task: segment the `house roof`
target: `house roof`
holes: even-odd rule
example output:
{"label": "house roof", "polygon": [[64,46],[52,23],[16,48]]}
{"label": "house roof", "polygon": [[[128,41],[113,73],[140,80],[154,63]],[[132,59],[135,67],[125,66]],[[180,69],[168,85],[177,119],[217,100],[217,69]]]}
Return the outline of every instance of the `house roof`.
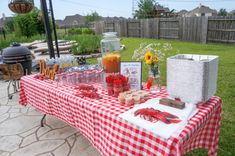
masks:
{"label": "house roof", "polygon": [[[76,15],[68,16],[66,16],[64,20],[60,20],[60,19],[55,20],[56,24],[60,27],[69,26],[71,26],[77,23],[77,25],[81,25],[85,24],[85,17],[81,15],[77,14]],[[122,17],[118,17],[114,16],[116,17],[101,17],[100,20],[105,21],[114,21],[126,19],[127,18]]]}
{"label": "house roof", "polygon": [[169,8],[163,6],[159,4],[156,4],[154,7],[155,10],[159,11],[170,12]]}
{"label": "house roof", "polygon": [[63,20],[55,20],[56,25],[60,26],[58,27],[64,26],[64,24]]}
{"label": "house roof", "polygon": [[75,22],[75,21],[79,23],[80,24],[84,24],[85,22],[84,16],[77,14],[76,15],[68,16],[67,15],[63,21],[64,24],[70,24]]}
{"label": "house roof", "polygon": [[217,11],[214,9],[212,9],[206,6],[200,4],[200,6],[190,11],[190,12],[187,14],[192,16],[198,13],[215,13],[216,15]]}
{"label": "house roof", "polygon": [[235,14],[235,10],[233,10],[228,13],[232,14]]}
{"label": "house roof", "polygon": [[123,17],[118,17],[114,16],[116,17],[102,17],[101,20],[106,21],[116,21],[126,19]]}
{"label": "house roof", "polygon": [[178,13],[178,15],[182,15],[188,13],[188,11],[184,9],[182,11],[181,9]]}

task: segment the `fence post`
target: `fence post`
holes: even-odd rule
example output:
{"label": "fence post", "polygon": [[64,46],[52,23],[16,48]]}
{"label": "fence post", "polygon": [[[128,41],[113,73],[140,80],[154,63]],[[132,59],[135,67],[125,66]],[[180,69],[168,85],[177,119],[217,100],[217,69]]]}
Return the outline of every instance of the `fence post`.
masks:
{"label": "fence post", "polygon": [[157,22],[156,18],[153,18],[149,20],[149,27],[148,25],[149,31],[149,37],[152,38],[157,38],[157,30],[158,32],[157,28],[158,30]]}
{"label": "fence post", "polygon": [[96,21],[95,23],[94,21],[94,26],[93,26],[96,33],[99,34],[101,33],[98,31],[98,25],[100,21]]}
{"label": "fence post", "polygon": [[6,38],[5,29],[3,27],[2,30],[4,40],[6,40]]}
{"label": "fence post", "polygon": [[182,36],[181,40],[185,41],[186,37],[186,17],[182,17],[182,29],[181,27],[182,31]]}
{"label": "fence post", "polygon": [[140,28],[139,26],[140,32],[140,37],[143,38],[147,38],[146,35],[146,30],[149,28],[146,28],[146,23],[148,22],[145,22],[149,20],[147,19],[140,19]]}
{"label": "fence post", "polygon": [[127,37],[127,20],[125,19],[123,20],[121,20],[120,23],[120,36],[125,37]]}
{"label": "fence post", "polygon": [[117,31],[117,35],[120,36],[121,32],[120,31],[120,21],[119,20],[115,20],[114,23],[114,29],[116,33]]}
{"label": "fence post", "polygon": [[105,26],[104,21],[98,21],[100,22],[96,22],[95,27],[95,28],[98,33],[98,34],[102,34],[104,31]]}
{"label": "fence post", "polygon": [[127,37],[129,37],[129,20],[127,20],[126,23],[126,31],[127,29],[126,33],[127,31]]}
{"label": "fence post", "polygon": [[202,34],[201,39],[201,43],[207,43],[207,39],[208,25],[208,18],[209,17],[206,16],[202,17],[202,27],[201,36]]}
{"label": "fence post", "polygon": [[156,38],[159,39],[160,37],[160,18],[157,18],[156,21],[156,28],[157,26],[156,31]]}
{"label": "fence post", "polygon": [[155,38],[156,29],[154,24],[155,20],[152,18],[148,18],[150,19],[142,19],[140,20],[141,24],[141,37],[146,38]]}
{"label": "fence post", "polygon": [[178,29],[179,27],[178,34],[179,40],[183,40],[183,29],[184,29],[183,25],[184,27],[183,22],[183,18],[185,17],[180,17],[178,18],[179,22]]}
{"label": "fence post", "polygon": [[120,36],[122,37],[126,37],[126,22],[125,24],[126,20],[121,20],[119,21],[120,27]]}

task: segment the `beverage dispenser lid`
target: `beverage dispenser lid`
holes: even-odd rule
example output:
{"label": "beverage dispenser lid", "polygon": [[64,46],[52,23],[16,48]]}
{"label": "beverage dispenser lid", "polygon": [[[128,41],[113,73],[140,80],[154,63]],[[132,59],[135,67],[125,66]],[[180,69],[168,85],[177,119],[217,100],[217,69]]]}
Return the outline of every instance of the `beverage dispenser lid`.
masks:
{"label": "beverage dispenser lid", "polygon": [[104,35],[102,36],[107,37],[116,37],[117,33],[118,32],[106,32],[102,34]]}

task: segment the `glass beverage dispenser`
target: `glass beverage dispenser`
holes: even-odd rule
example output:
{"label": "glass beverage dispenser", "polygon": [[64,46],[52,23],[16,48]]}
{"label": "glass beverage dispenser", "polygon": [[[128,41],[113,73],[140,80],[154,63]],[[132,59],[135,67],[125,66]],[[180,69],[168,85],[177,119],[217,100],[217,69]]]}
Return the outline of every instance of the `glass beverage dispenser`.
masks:
{"label": "glass beverage dispenser", "polygon": [[114,32],[108,32],[103,34],[103,39],[101,40],[101,44],[102,60],[102,64],[105,73],[119,73],[120,68],[120,64],[121,58],[119,53],[118,52],[120,49],[120,39],[115,35],[118,33]]}

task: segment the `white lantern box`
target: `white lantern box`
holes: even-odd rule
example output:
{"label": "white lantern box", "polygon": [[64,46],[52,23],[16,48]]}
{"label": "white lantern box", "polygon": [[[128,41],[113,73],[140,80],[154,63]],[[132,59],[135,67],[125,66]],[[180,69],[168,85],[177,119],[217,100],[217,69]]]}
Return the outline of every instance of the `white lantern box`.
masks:
{"label": "white lantern box", "polygon": [[181,54],[174,56],[167,58],[167,87],[169,94],[170,98],[179,98],[185,102],[195,103],[203,101],[207,101],[212,96],[215,94],[217,85],[218,65],[218,56],[206,55],[183,54]]}

